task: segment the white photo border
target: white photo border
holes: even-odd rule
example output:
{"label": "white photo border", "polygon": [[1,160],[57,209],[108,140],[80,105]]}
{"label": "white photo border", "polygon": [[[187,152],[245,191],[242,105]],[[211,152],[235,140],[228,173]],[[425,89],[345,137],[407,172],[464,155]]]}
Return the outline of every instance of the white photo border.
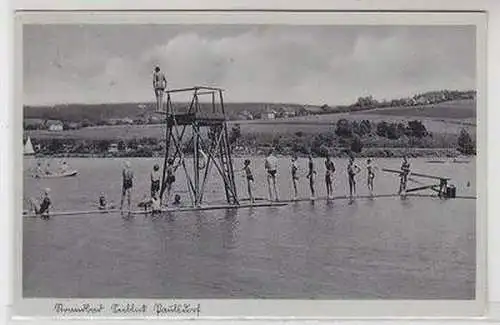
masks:
{"label": "white photo border", "polygon": [[[341,310],[332,309],[331,302],[325,302],[324,306],[321,301],[314,301],[314,303],[306,307],[307,313],[316,310],[315,316],[307,315],[294,315],[290,317],[309,318],[307,319],[334,318],[336,319],[348,317],[360,318],[373,317],[404,317],[408,316],[415,317],[449,317],[480,316],[484,315],[484,310],[486,299],[486,260],[485,255],[486,249],[486,208],[486,176],[488,167],[485,153],[478,156],[477,170],[478,174],[477,177],[478,181],[483,183],[478,185],[478,198],[477,202],[478,210],[477,218],[478,230],[478,253],[477,257],[479,267],[478,272],[478,279],[477,283],[478,287],[477,295],[479,299],[476,300],[473,307],[459,305],[463,302],[438,301],[430,301],[430,305],[421,307],[430,307],[422,310],[415,308],[421,302],[404,302],[398,306],[400,302],[392,301],[376,302],[370,307],[371,302],[362,301],[358,302],[350,301],[334,302],[335,304],[339,303],[338,307],[344,310],[351,309],[351,313],[342,313]],[[207,308],[216,311],[222,307],[221,311],[236,311],[237,314],[230,314],[217,312],[213,314],[211,313],[206,314],[202,313],[201,318],[205,318],[209,319],[213,317],[219,318],[232,317],[240,318],[244,317],[259,318],[263,317],[267,319],[277,318],[282,319],[290,315],[282,312],[289,309],[299,311],[301,310],[302,306],[296,306],[297,301],[279,301],[275,306],[279,308],[272,313],[263,313],[262,302],[254,301],[231,301],[223,300],[228,305],[224,306],[219,305],[220,301],[201,301],[201,304]],[[486,111],[486,96],[490,96],[491,91],[486,95],[486,22],[483,18],[479,18],[474,24],[479,27],[477,40],[478,46],[478,54],[477,58],[478,64],[478,71],[477,75],[478,89],[478,152],[485,152],[487,135],[488,131],[486,128],[486,121],[491,119],[491,111]],[[120,21],[123,17],[123,13],[115,13],[109,12],[90,15],[82,12],[78,13],[62,12],[56,15],[53,13],[24,13],[21,19],[25,22],[26,17],[32,17],[27,20],[41,18],[44,23],[56,23],[49,18],[57,16],[57,24],[69,20],[85,17],[95,23],[101,19],[106,19],[108,24],[110,19],[116,19],[116,23],[120,23]],[[18,60],[15,67],[15,86],[16,92],[14,109],[15,115],[12,122],[7,119],[7,127],[10,125],[14,133],[9,134],[7,138],[19,139],[18,135],[22,133],[21,123],[22,119],[22,104],[20,100],[19,92],[22,81],[19,77],[22,73],[20,75]],[[423,21],[427,24],[437,17],[445,17],[438,13],[398,13],[394,12],[390,14],[391,16],[391,25],[395,22],[400,21],[407,25],[412,22],[406,18],[410,15]],[[26,311],[25,316],[33,316],[37,317],[42,316],[43,313],[35,316],[39,299],[24,299],[19,305],[15,302],[13,315],[17,315],[24,316],[22,311]],[[332,15],[329,13],[298,13],[260,12],[256,14],[261,16],[270,15],[267,19],[272,19],[274,23],[287,23],[284,21],[280,21],[280,14],[292,16],[299,20],[301,25],[306,23],[299,16],[303,17],[314,14],[316,19],[321,15]],[[22,165],[22,146],[18,146],[14,145],[12,152],[14,153],[13,158],[14,166],[18,166]],[[141,13],[134,17],[134,22],[140,23],[144,19],[151,21],[151,16],[156,16],[152,19],[160,19],[165,13],[154,13],[148,12],[146,16],[140,17]],[[228,12],[221,15],[238,16],[238,23],[244,23],[245,20],[250,18],[254,13],[250,12],[239,13],[237,12]],[[42,9],[55,9],[42,6],[39,2],[33,1],[20,1],[23,7],[21,8]],[[461,20],[457,18],[461,16],[467,16],[469,20],[470,15],[481,16],[481,13],[472,14],[466,13],[450,13],[445,15],[453,17],[452,24],[456,24]],[[21,221],[17,218],[12,218],[15,219],[15,229],[14,236],[18,245],[22,236],[22,231],[19,235]],[[206,13],[173,13],[177,17],[181,17],[187,15],[197,15],[199,14],[213,16],[218,14],[213,12]],[[14,208],[11,214],[13,216],[20,215],[21,210],[19,204],[12,198],[11,204],[15,203]],[[458,5],[459,10],[474,10],[470,6],[470,0],[468,5],[462,4],[467,1],[455,1]],[[364,19],[368,20],[368,24],[381,24],[370,18],[367,19],[368,16],[378,15],[379,16],[384,14],[363,13]],[[20,185],[15,188],[14,197],[22,197],[22,190],[21,186],[22,182],[14,182]],[[22,257],[19,253],[19,249],[13,254],[16,259],[16,267],[19,267]],[[41,310],[49,306],[52,307],[54,301],[49,301],[47,306],[44,302],[40,301]],[[14,282],[19,289],[19,281],[19,268],[15,271],[18,275]],[[365,307],[370,309],[375,308],[372,312],[365,315],[363,312]],[[15,173],[14,180],[19,180],[19,170],[16,170],[12,168]],[[362,15],[357,13],[344,13],[340,16],[345,17],[352,15]],[[495,301],[500,300],[500,293],[497,293],[497,299],[491,299],[491,289],[489,300]],[[127,12],[128,20],[137,13]],[[433,22],[438,24],[443,23],[441,19],[439,18]],[[492,274],[490,268],[489,279],[490,283],[495,281],[491,279]],[[406,309],[412,308],[413,313],[408,314]],[[458,310],[465,312],[455,315],[454,311]],[[70,5],[65,10],[76,9],[71,7],[71,1],[69,1]],[[260,310],[258,313],[248,313],[249,310],[255,311]],[[488,77],[491,86],[491,76],[489,70]],[[220,24],[220,16],[219,19],[212,22]],[[488,171],[488,177],[491,181],[490,173],[491,167]],[[14,57],[19,57],[19,52],[16,51]],[[413,10],[423,9],[417,6],[413,8]],[[86,9],[107,9],[105,8],[97,8],[83,8]],[[413,1],[413,3],[421,3],[425,1]],[[146,1],[146,7],[152,1]],[[212,1],[211,7],[217,7]],[[211,23],[209,17],[205,23]],[[246,7],[240,5],[240,9],[245,9]],[[20,40],[16,35],[16,43]],[[315,24],[322,24],[315,20]],[[138,8],[131,9],[144,9],[144,7]],[[200,20],[200,15],[195,17]],[[241,310],[238,305],[243,305]],[[491,27],[491,21],[489,21],[489,27]],[[2,132],[5,130],[2,124]],[[117,9],[116,2],[114,9]],[[428,10],[433,6],[429,5]],[[131,5],[129,1],[124,1]],[[180,6],[179,1],[176,6]],[[2,174],[6,171],[2,169]],[[19,245],[15,248],[20,249]],[[222,1],[216,1],[218,4]],[[237,2],[241,4],[242,0]],[[266,3],[271,3],[274,1],[270,1]],[[439,7],[434,10],[440,10]],[[112,10],[111,7],[106,10]],[[154,8],[145,8],[149,10]],[[491,237],[489,237],[490,242],[491,244]],[[53,314],[46,316],[51,317]],[[108,1],[105,5],[109,5]],[[198,6],[202,5],[198,2]],[[16,28],[20,25],[16,24]],[[491,41],[491,34],[489,39]],[[491,60],[491,53],[489,56]],[[488,40],[488,46],[490,45]],[[101,300],[95,302],[101,302]]]}

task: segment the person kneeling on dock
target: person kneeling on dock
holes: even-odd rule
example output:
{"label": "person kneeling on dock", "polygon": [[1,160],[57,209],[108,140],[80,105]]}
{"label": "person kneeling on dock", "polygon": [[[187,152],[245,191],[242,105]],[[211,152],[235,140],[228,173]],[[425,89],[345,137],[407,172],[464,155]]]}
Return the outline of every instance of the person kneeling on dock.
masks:
{"label": "person kneeling on dock", "polygon": [[36,200],[33,198],[29,199],[30,209],[35,215],[39,216],[43,219],[48,219],[49,217],[49,210],[51,206],[51,200],[49,194],[51,189],[47,188],[44,191],[44,193],[40,204],[37,204]]}
{"label": "person kneeling on dock", "polygon": [[273,196],[272,195],[274,191],[274,200],[277,201],[279,200],[276,182],[277,172],[277,166],[278,162],[276,157],[273,155],[273,151],[271,150],[265,160],[265,166],[264,166],[267,172],[267,178],[269,194],[269,200],[271,201],[273,200]]}
{"label": "person kneeling on dock", "polygon": [[146,200],[146,199],[139,203],[137,207],[144,208],[144,212],[150,210],[152,214],[157,214],[162,212],[161,209],[161,202],[157,194],[155,193],[150,199]]}
{"label": "person kneeling on dock", "polygon": [[250,167],[250,163],[251,163],[249,159],[247,159],[244,161],[244,165],[243,170],[245,172],[247,183],[247,187],[249,198],[251,203],[254,203],[255,201],[253,195],[253,186],[254,178]]}

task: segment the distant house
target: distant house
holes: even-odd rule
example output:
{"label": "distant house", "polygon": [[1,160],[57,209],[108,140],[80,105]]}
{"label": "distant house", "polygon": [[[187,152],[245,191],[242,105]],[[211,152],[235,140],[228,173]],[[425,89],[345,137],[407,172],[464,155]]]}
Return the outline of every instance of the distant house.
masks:
{"label": "distant house", "polygon": [[134,124],[134,120],[133,120],[129,118],[124,118],[120,121],[124,124]]}
{"label": "distant house", "polygon": [[238,119],[243,120],[253,120],[254,118],[254,116],[248,111],[246,110],[244,111],[239,114],[238,115]]}
{"label": "distant house", "polygon": [[63,131],[63,124],[61,121],[57,120],[47,120],[45,123],[46,126],[49,131]]}
{"label": "distant house", "polygon": [[262,119],[270,120],[271,119],[275,119],[276,117],[276,112],[274,111],[266,111],[268,112],[263,112],[261,116]]}
{"label": "distant house", "polygon": [[119,144],[113,143],[109,145],[108,150],[109,153],[115,153],[119,152],[118,145]]}

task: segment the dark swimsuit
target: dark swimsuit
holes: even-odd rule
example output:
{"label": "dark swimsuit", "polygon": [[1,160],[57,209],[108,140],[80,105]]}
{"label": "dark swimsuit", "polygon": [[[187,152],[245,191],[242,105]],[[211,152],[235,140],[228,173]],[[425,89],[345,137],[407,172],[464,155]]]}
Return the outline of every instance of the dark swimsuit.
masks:
{"label": "dark swimsuit", "polygon": [[151,196],[152,196],[160,190],[160,180],[155,180],[151,181]]}
{"label": "dark swimsuit", "polygon": [[249,167],[245,167],[245,169],[247,180],[251,181],[255,181],[254,180],[253,176]]}
{"label": "dark swimsuit", "polygon": [[45,197],[42,202],[38,211],[37,210],[37,214],[42,214],[48,211],[48,209],[50,206],[51,202],[49,198],[47,197]]}
{"label": "dark swimsuit", "polygon": [[125,192],[127,190],[132,188],[133,186],[133,175],[131,171],[124,171],[123,174],[123,192]]}
{"label": "dark swimsuit", "polygon": [[329,161],[328,161],[326,162],[325,163],[326,170],[325,179],[326,183],[330,184],[332,181],[331,176],[332,172],[333,174],[334,168],[333,162]]}

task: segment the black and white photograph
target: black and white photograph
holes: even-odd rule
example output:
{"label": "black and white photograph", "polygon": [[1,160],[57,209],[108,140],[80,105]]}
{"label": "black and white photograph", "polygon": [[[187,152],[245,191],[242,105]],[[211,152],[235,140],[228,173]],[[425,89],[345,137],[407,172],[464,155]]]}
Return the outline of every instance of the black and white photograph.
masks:
{"label": "black and white photograph", "polygon": [[477,27],[473,24],[279,24],[153,23],[25,24],[21,27],[22,105],[22,299],[127,299],[363,300],[473,301],[478,299],[477,169],[478,145],[478,64]]}

